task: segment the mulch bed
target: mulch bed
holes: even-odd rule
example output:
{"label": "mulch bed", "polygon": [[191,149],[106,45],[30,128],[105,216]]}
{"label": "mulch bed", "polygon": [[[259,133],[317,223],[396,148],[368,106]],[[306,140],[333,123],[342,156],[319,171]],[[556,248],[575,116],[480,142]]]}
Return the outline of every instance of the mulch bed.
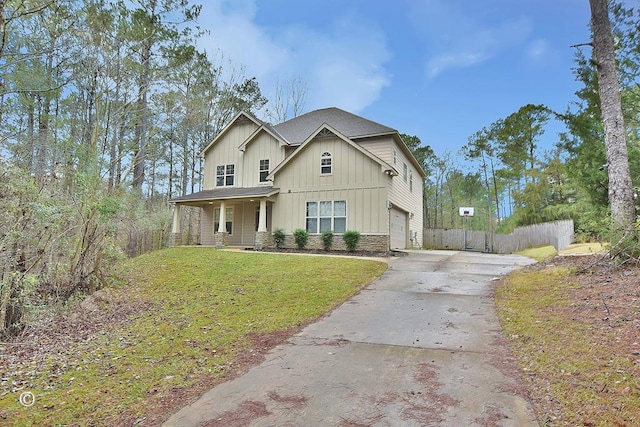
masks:
{"label": "mulch bed", "polygon": [[366,257],[387,258],[408,255],[404,252],[400,251],[354,251],[352,252],[336,250],[331,250],[327,251],[320,249],[310,249],[282,248],[278,249],[274,248],[266,248],[261,251],[266,252],[290,254],[307,254],[339,256],[353,256]]}

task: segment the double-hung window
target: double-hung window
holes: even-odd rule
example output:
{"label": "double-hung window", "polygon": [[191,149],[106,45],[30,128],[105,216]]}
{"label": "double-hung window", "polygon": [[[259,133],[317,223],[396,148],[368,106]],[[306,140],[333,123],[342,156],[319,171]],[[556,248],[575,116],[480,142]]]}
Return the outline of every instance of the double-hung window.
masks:
{"label": "double-hung window", "polygon": [[413,190],[413,175],[412,171],[409,171],[409,187],[411,193]]}
{"label": "double-hung window", "polygon": [[262,182],[267,182],[267,177],[269,173],[269,163],[270,163],[269,159],[264,159],[259,161],[259,182],[264,183]]}
{"label": "double-hung window", "polygon": [[[225,212],[225,226],[227,233],[231,234],[233,230],[233,208],[226,207]],[[220,220],[220,208],[214,208],[214,232],[218,232],[219,228]]]}
{"label": "double-hung window", "polygon": [[327,231],[331,231],[335,233],[344,233],[346,230],[346,201],[322,201],[318,202],[306,202],[306,231],[313,234],[318,234]]}
{"label": "double-hung window", "polygon": [[234,184],[235,164],[230,164],[228,165],[217,165],[216,170],[216,186],[233,186]]}
{"label": "double-hung window", "polygon": [[332,173],[332,157],[331,153],[327,152],[323,152],[321,156],[321,174],[323,175],[327,175]]}

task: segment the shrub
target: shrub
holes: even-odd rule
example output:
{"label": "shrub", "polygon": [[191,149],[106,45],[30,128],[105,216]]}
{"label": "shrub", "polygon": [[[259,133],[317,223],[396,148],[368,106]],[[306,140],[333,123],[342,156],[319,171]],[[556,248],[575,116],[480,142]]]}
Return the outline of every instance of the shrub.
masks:
{"label": "shrub", "polygon": [[343,235],[343,239],[347,248],[348,252],[354,252],[356,249],[358,245],[361,236],[359,232],[351,230],[347,230]]}
{"label": "shrub", "polygon": [[285,239],[285,233],[283,229],[279,228],[273,231],[273,238],[277,249],[281,249],[284,245]]}
{"label": "shrub", "polygon": [[308,240],[309,234],[306,230],[299,228],[295,230],[294,230],[293,234],[294,236],[294,240],[297,246],[297,248],[301,250],[305,248],[306,245]]}
{"label": "shrub", "polygon": [[327,230],[329,231],[324,231],[321,236],[322,244],[325,251],[329,251],[331,248],[333,244],[333,240],[334,236],[332,232],[332,231]]}

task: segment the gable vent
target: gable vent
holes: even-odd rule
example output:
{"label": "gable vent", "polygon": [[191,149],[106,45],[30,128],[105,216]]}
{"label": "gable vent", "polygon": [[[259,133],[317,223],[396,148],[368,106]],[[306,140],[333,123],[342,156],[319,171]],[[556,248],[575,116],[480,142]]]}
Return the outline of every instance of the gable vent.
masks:
{"label": "gable vent", "polygon": [[241,115],[237,117],[237,118],[234,122],[234,124],[241,124],[249,122],[251,122],[251,118],[250,120],[246,115],[242,114]]}
{"label": "gable vent", "polygon": [[323,138],[328,137],[336,137],[336,135],[328,129],[324,128],[317,134],[317,137]]}

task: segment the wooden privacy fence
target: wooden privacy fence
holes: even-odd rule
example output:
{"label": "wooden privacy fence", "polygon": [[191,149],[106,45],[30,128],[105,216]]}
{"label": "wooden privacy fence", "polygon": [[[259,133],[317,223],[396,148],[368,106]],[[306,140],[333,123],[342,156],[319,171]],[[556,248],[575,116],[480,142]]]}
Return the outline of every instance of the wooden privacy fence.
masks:
{"label": "wooden privacy fence", "polygon": [[552,245],[558,250],[563,249],[573,242],[574,234],[574,225],[573,220],[564,220],[516,228],[511,234],[499,234],[460,229],[424,229],[424,243],[425,247],[437,249],[466,250],[488,252],[503,254],[511,253],[532,247]]}

